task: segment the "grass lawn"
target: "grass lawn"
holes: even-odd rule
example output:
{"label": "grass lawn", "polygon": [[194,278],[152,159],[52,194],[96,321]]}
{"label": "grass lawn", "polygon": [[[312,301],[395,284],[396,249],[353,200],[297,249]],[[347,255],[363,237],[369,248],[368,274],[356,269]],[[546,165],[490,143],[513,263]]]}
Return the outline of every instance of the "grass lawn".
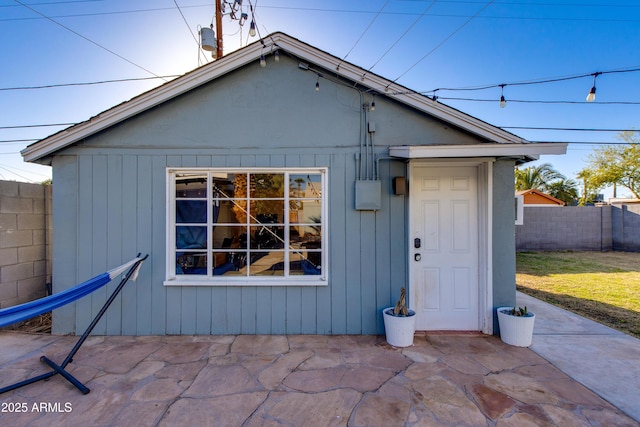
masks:
{"label": "grass lawn", "polygon": [[636,337],[640,338],[640,253],[606,252],[523,252],[517,254],[517,270],[516,281],[518,290],[542,300],[556,305]]}

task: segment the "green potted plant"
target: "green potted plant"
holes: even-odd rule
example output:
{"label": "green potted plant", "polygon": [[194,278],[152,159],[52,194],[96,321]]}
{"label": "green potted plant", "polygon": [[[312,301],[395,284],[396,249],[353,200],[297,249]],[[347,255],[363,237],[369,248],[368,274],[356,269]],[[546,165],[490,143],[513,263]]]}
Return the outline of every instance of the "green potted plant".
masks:
{"label": "green potted plant", "polygon": [[411,310],[406,307],[406,291],[404,287],[401,290],[400,297],[394,307],[390,307],[383,309],[383,314],[385,329],[386,339],[389,344],[395,347],[407,347],[413,344],[415,329],[415,311]]}
{"label": "green potted plant", "polygon": [[528,311],[527,306],[523,307],[499,307],[497,310],[500,332],[500,336],[502,341],[510,345],[521,347],[529,347],[532,342],[532,338],[535,320],[535,314]]}

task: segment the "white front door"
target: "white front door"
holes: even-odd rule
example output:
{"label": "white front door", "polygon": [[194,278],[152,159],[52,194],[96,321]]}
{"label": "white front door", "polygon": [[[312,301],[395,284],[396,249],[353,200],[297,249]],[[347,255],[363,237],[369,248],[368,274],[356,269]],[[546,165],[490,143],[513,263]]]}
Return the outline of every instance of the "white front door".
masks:
{"label": "white front door", "polygon": [[413,164],[410,180],[410,270],[410,307],[416,311],[416,330],[480,330],[479,307],[479,285],[478,170],[477,166],[440,166]]}

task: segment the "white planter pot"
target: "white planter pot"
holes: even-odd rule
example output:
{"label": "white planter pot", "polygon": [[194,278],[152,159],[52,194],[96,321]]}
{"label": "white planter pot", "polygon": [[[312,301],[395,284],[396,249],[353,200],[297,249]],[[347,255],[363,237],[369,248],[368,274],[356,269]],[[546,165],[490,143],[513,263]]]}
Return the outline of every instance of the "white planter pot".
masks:
{"label": "white planter pot", "polygon": [[535,318],[535,313],[530,313],[526,316],[513,316],[506,313],[512,309],[512,307],[500,307],[497,309],[500,332],[500,336],[503,342],[510,345],[521,347],[528,347],[532,344],[532,340]]}
{"label": "white planter pot", "polygon": [[396,347],[407,347],[413,345],[413,342],[415,330],[415,311],[409,309],[409,316],[395,316],[389,313],[393,313],[394,307],[390,307],[383,309],[383,314],[385,329],[386,339],[389,344]]}

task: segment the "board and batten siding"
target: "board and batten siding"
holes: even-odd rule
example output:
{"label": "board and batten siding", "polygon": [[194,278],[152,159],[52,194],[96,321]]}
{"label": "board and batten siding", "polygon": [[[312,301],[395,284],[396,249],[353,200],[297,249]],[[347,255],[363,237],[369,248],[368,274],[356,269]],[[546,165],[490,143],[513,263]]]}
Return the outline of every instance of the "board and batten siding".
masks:
{"label": "board and batten siding", "polygon": [[[383,332],[382,309],[395,303],[401,287],[408,286],[407,196],[392,194],[391,178],[407,175],[404,159],[387,159],[389,145],[460,144],[480,144],[483,140],[382,95],[376,97],[376,111],[368,113],[367,120],[375,122],[375,152],[381,157],[379,175],[382,185],[382,208],[377,212],[355,210],[355,182],[358,176],[356,155],[360,153],[364,120],[362,102],[371,102],[371,96],[348,85],[322,78],[318,93],[314,89],[318,75],[299,69],[297,60],[284,56],[262,69],[256,61],[76,143],[53,154],[53,291],[61,291],[129,260],[139,252],[149,255],[136,282],[128,283],[94,331],[95,335],[207,334],[379,334]],[[276,286],[258,287],[162,286],[166,275],[167,167],[328,167],[328,285],[315,287]],[[54,311],[53,333],[82,333],[116,285],[112,284],[77,302]],[[494,209],[513,196],[513,187],[495,186],[505,193],[494,199]],[[494,270],[504,265],[494,256]],[[511,228],[500,239],[514,236]],[[506,171],[498,169],[502,180]]]}
{"label": "board and batten siding", "polygon": [[[384,332],[380,311],[398,297],[400,288],[406,284],[405,198],[391,194],[391,176],[404,176],[405,164],[399,161],[380,161],[383,190],[383,208],[376,212],[354,210],[355,152],[333,154],[250,154],[225,156],[199,155],[135,155],[101,154],[56,156],[56,186],[66,194],[57,194],[54,219],[54,288],[59,291],[118,265],[140,252],[150,254],[137,281],[128,283],[94,330],[97,335],[223,334],[374,334]],[[166,167],[309,167],[328,166],[329,240],[329,286],[249,286],[245,287],[199,286],[164,287],[166,265]],[[115,286],[116,281],[73,304],[55,312],[54,333],[81,333],[97,313]]]}

